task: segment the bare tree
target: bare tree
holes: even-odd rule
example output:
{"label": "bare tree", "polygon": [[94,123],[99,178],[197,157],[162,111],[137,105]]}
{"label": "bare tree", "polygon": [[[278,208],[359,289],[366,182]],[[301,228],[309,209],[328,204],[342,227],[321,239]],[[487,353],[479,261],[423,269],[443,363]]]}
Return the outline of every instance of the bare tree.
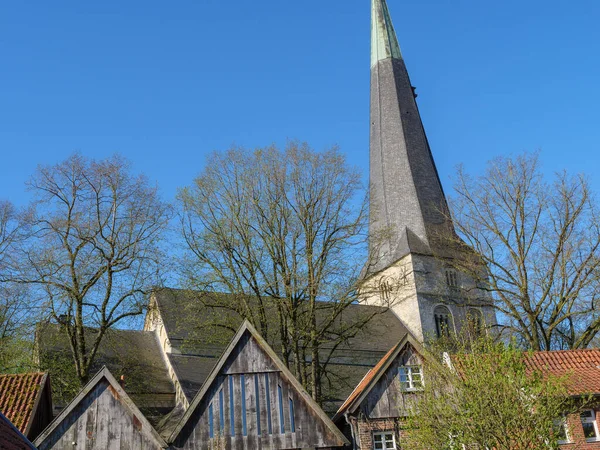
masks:
{"label": "bare tree", "polygon": [[350,325],[341,320],[344,310],[357,299],[354,283],[365,260],[366,200],[358,172],[349,166],[336,148],[321,153],[313,151],[308,145],[291,142],[283,152],[273,146],[252,151],[234,148],[224,153],[215,153],[194,184],[180,192],[182,232],[188,248],[185,279],[188,286],[200,291],[225,292],[236,295],[236,301],[229,300],[214,303],[218,296],[206,296],[204,300],[213,302],[210,306],[232,309],[255,324],[261,333],[279,346],[285,362],[319,402],[328,364],[337,347],[355,335],[371,317],[362,317]]}
{"label": "bare tree", "polygon": [[44,301],[43,306],[48,315],[61,325],[68,338],[78,379],[82,384],[88,380],[90,368],[107,330],[127,319],[141,314],[146,304],[146,295],[158,279],[160,250],[159,243],[170,216],[170,207],[160,200],[156,187],[151,186],[145,177],[132,175],[127,162],[118,155],[98,162],[76,154],[56,165],[39,167],[29,184],[36,197],[35,206],[29,219],[30,235],[20,249],[21,270],[16,276],[17,281],[33,287]]}
{"label": "bare tree", "polygon": [[[587,347],[600,330],[599,298],[600,228],[597,205],[584,175],[571,176],[564,172],[556,174],[552,182],[547,182],[542,175],[538,155],[525,154],[514,158],[498,158],[490,162],[484,175],[472,178],[460,167],[455,185],[455,195],[452,202],[455,224],[460,235],[476,252],[478,256],[470,260],[476,264],[468,264],[469,258],[457,262],[477,280],[480,288],[488,289],[493,293],[500,320],[508,331],[515,335],[526,347],[536,350]],[[487,266],[488,271],[481,271],[481,261]]]}
{"label": "bare tree", "polygon": [[11,282],[15,266],[14,254],[16,246],[25,238],[23,212],[18,210],[13,204],[7,201],[0,201],[0,372],[17,371],[29,362],[31,348],[26,338],[27,332],[31,330],[27,312],[28,304],[27,289]]}

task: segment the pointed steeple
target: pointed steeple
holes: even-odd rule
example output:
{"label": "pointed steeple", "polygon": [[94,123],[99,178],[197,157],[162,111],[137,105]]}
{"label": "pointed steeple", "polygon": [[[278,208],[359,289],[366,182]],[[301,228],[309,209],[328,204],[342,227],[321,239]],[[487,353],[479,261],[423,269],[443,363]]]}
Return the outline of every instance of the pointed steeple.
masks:
{"label": "pointed steeple", "polygon": [[372,0],[371,101],[370,154],[370,258],[366,275],[385,269],[409,253],[429,254],[438,252],[440,237],[447,233],[454,235],[453,226],[448,217],[447,204],[415,100],[415,96],[400,49],[385,0]]}
{"label": "pointed steeple", "polygon": [[371,42],[371,67],[378,63],[377,62],[391,57],[399,59],[402,59],[401,51],[397,39],[385,0],[372,0],[372,19]]}

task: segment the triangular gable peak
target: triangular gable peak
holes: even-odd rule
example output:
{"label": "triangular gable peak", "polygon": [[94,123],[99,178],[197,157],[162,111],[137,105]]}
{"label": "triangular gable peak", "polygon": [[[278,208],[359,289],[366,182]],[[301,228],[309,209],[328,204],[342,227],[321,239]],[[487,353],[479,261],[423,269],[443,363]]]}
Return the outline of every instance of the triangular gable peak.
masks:
{"label": "triangular gable peak", "polygon": [[364,377],[337,412],[332,421],[337,423],[346,415],[356,416],[361,415],[369,419],[394,418],[406,416],[408,408],[415,399],[415,395],[420,389],[421,384],[426,378],[422,368],[424,357],[423,347],[408,333],[404,338],[391,349]]}
{"label": "triangular gable peak", "polygon": [[40,450],[70,448],[101,449],[113,448],[117,449],[124,448],[133,450],[142,449],[160,449],[168,446],[143,415],[106,367],[103,367],[88,383],[82,390],[34,442]]}
{"label": "triangular gable peak", "polygon": [[339,447],[350,443],[307,393],[270,347],[249,322],[245,321],[196,396],[170,438],[173,449],[210,449],[216,447],[226,449],[259,449]]}

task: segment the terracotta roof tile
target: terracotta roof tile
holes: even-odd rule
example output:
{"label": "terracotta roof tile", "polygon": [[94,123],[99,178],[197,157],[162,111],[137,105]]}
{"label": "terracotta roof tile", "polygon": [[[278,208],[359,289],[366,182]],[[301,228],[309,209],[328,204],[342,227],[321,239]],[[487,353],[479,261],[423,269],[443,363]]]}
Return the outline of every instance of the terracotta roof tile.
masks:
{"label": "terracotta roof tile", "polygon": [[568,390],[571,395],[594,394],[600,394],[600,349],[582,349],[578,350],[550,351],[534,352],[526,355],[525,362],[528,368],[540,370],[558,376],[568,376]]}
{"label": "terracotta roof tile", "polygon": [[30,421],[35,403],[38,396],[41,392],[45,378],[45,373],[27,373],[21,374],[0,375],[0,412],[18,428],[21,432],[25,434]]}

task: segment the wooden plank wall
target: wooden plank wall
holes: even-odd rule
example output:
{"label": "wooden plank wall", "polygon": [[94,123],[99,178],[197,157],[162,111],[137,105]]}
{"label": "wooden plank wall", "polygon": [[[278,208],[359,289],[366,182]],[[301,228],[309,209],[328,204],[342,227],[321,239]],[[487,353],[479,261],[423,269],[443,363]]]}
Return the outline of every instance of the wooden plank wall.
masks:
{"label": "wooden plank wall", "polygon": [[[339,440],[308,405],[249,334],[244,336],[240,344],[230,356],[223,369],[190,419],[172,446],[177,449],[208,449],[243,450],[281,449],[331,447]],[[245,386],[247,434],[243,435],[242,424],[242,379]],[[282,388],[284,431],[281,434],[278,386]],[[208,409],[211,402],[213,406],[213,415],[214,437],[210,438],[210,430]],[[220,423],[219,390],[223,390],[224,424]],[[234,426],[233,433],[230,424],[230,398],[233,394],[234,412]],[[289,399],[293,401],[294,411],[295,433],[291,428]],[[268,427],[267,395],[267,378],[270,401],[271,434]],[[256,395],[255,376],[258,381],[258,395]],[[233,392],[230,392],[230,377],[233,383]],[[260,411],[260,418],[257,414],[257,398]]]}
{"label": "wooden plank wall", "polygon": [[[401,417],[406,416],[408,407],[413,404],[418,397],[418,392],[402,392],[399,377],[399,367],[407,365],[422,365],[421,357],[414,350],[409,344],[397,357],[373,388],[360,406],[360,411],[368,418],[372,419]],[[426,382],[427,373],[423,375],[425,384]]]}
{"label": "wooden plank wall", "polygon": [[161,449],[149,430],[143,429],[141,421],[122,403],[117,393],[107,381],[103,378],[73,410],[69,416],[55,429],[53,433],[38,446],[39,450],[51,449],[56,450],[70,449],[85,450],[124,450]]}

